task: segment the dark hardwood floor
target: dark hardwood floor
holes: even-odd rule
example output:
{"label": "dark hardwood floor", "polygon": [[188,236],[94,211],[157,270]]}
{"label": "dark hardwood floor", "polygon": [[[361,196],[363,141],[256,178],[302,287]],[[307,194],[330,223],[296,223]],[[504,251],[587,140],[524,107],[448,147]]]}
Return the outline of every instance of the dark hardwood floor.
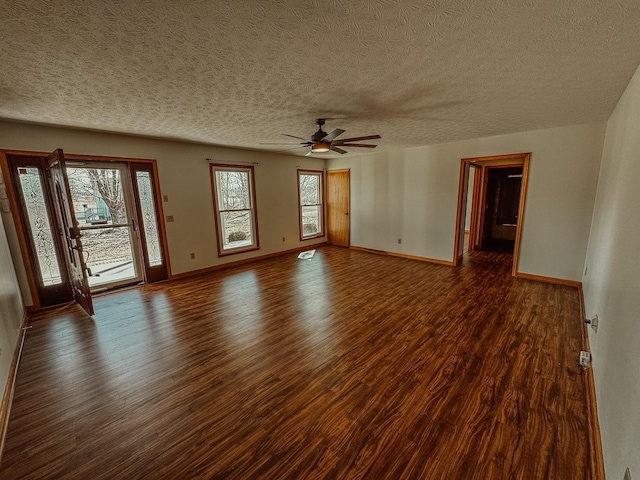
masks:
{"label": "dark hardwood floor", "polygon": [[509,254],[473,252],[456,268],[325,246],[310,260],[299,260],[293,254],[211,274],[104,295],[95,299],[95,319],[86,316],[76,305],[36,315],[26,336],[0,474],[1,479],[48,478],[97,479],[170,478],[299,478],[516,479],[591,479],[585,377],[577,365],[578,352],[582,349],[579,297],[577,289],[511,278]]}

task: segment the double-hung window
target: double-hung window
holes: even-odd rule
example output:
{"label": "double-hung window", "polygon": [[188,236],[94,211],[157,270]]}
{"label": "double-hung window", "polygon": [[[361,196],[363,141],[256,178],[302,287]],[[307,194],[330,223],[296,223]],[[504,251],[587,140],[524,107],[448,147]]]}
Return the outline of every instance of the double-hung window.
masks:
{"label": "double-hung window", "polygon": [[259,248],[257,225],[257,219],[254,184],[254,171],[253,166],[220,165],[212,164],[211,168],[216,219],[216,226],[218,241],[218,251],[220,256],[233,253],[242,252]]}
{"label": "double-hung window", "polygon": [[323,192],[324,176],[323,171],[307,170],[298,170],[299,215],[300,231],[300,237],[302,240],[319,237],[324,235],[324,218],[323,214],[324,210]]}

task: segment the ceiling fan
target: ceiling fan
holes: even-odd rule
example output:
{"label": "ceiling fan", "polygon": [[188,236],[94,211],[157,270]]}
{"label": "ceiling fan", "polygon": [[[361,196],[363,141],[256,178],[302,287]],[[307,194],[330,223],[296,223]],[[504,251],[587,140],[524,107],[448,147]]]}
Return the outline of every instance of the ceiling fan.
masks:
{"label": "ceiling fan", "polygon": [[346,131],[342,129],[335,129],[329,133],[323,132],[322,127],[325,123],[325,119],[319,118],[315,122],[319,129],[312,135],[311,140],[306,140],[305,138],[287,134],[282,134],[288,137],[303,140],[303,142],[295,143],[262,143],[262,145],[300,145],[295,148],[311,147],[311,150],[305,155],[308,156],[314,153],[324,153],[329,151],[333,151],[342,154],[348,153],[347,151],[339,147],[350,147],[375,148],[377,145],[372,144],[352,143],[353,142],[376,139],[380,139],[381,135],[372,135],[359,137],[347,138],[338,140],[337,137]]}

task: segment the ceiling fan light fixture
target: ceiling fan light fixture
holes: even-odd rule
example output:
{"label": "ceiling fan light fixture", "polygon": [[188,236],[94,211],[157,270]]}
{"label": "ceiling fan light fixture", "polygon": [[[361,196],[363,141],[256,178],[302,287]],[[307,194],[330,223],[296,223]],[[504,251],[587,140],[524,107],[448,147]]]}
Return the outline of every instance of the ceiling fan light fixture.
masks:
{"label": "ceiling fan light fixture", "polygon": [[329,151],[330,149],[330,145],[326,143],[317,143],[312,146],[311,152],[312,150],[312,153],[324,153]]}
{"label": "ceiling fan light fixture", "polygon": [[[375,148],[376,144],[352,143],[367,140],[380,139],[381,135],[370,135],[358,137],[336,139],[346,131],[342,129],[337,128],[328,133],[324,132],[321,127],[325,124],[325,119],[317,119],[318,130],[312,135],[310,140],[295,135],[283,134],[285,136],[303,141],[295,144],[291,143],[285,145],[300,145],[291,149],[300,148],[311,148],[304,156],[310,156],[313,154],[319,154],[326,153],[330,151],[341,154],[345,154],[349,152],[339,147],[350,147]],[[283,145],[279,143],[267,143],[263,145]]]}

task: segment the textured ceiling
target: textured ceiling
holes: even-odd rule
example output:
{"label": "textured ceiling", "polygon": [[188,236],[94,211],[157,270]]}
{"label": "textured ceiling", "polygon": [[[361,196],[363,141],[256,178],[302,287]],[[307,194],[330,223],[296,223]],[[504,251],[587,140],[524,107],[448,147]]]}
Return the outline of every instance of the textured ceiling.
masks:
{"label": "textured ceiling", "polygon": [[[315,131],[314,118],[329,117],[325,130],[346,129],[345,137],[382,134],[378,149],[393,149],[607,119],[640,61],[640,1],[564,0],[313,0],[242,1],[178,0],[0,0],[0,118],[179,139],[255,149],[283,149],[259,143],[287,141],[282,132],[308,138]],[[351,154],[370,150],[352,148]],[[305,149],[288,152],[304,154]]]}

